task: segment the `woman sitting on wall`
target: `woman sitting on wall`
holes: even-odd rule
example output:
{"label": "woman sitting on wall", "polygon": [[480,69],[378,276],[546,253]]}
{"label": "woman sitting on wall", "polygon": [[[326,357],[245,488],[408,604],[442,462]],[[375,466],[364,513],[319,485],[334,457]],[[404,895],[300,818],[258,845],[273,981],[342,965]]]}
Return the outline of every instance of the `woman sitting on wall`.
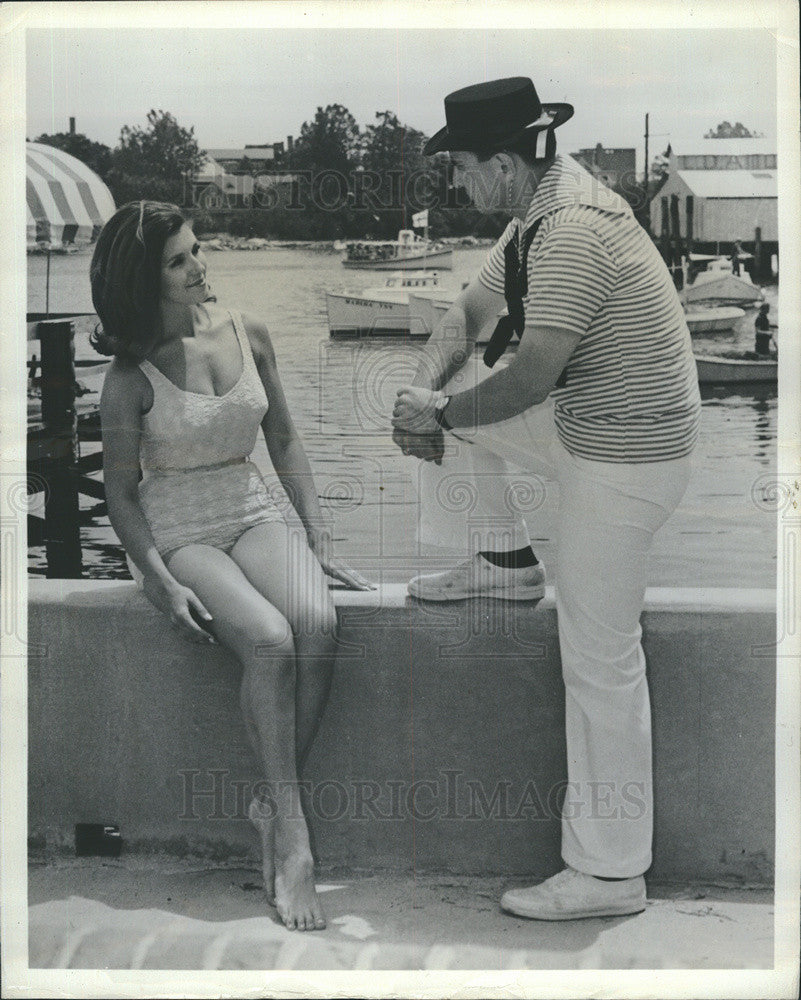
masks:
{"label": "woman sitting on wall", "polygon": [[[91,264],[92,298],[102,325],[92,339],[98,352],[116,356],[106,377],[101,400],[105,486],[110,520],[128,555],[130,569],[147,596],[185,639],[200,643],[218,640],[242,665],[241,702],[246,728],[270,791],[250,804],[249,814],[261,837],[265,886],[287,928],[305,930],[326,926],[315,888],[308,831],[299,796],[298,776],[316,733],[328,695],[335,653],[336,612],[325,580],[325,572],[355,589],[370,589],[370,583],[333,559],[331,536],[322,515],[308,460],[287,408],[268,331],[261,321],[218,306],[208,290],[205,260],[195,237],[176,206],[146,201],[122,206],[100,233]],[[277,474],[305,528],[306,538],[297,538],[272,499],[257,467],[250,460],[260,425]]]}

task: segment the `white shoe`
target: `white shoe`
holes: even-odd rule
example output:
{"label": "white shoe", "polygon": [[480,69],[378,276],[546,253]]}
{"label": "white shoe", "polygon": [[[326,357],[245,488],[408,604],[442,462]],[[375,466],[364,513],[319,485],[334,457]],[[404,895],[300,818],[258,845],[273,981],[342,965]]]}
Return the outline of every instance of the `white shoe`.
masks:
{"label": "white shoe", "polygon": [[476,597],[488,597],[517,601],[537,599],[544,596],[545,586],[545,570],[541,561],[536,566],[517,568],[505,568],[496,566],[477,553],[473,558],[447,571],[436,574],[417,576],[408,583],[407,590],[410,595],[422,600],[437,601],[461,600]]}
{"label": "white shoe", "polygon": [[502,896],[501,909],[516,915],[533,919],[556,921],[583,918],[619,916],[642,912],[646,907],[646,891],[644,878],[640,876],[617,881],[603,881],[569,867],[536,886],[510,890]]}

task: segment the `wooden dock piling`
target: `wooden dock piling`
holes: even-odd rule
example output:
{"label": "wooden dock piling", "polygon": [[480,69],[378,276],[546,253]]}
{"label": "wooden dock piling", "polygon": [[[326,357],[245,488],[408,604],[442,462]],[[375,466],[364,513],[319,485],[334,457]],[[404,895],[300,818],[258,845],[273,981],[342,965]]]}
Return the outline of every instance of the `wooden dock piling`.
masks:
{"label": "wooden dock piling", "polygon": [[44,538],[46,550],[48,578],[80,578],[82,574],[78,488],[80,478],[77,421],[75,403],[74,324],[62,318],[37,323],[37,335],[41,348],[41,409],[42,425],[38,432],[28,436],[28,469],[40,476],[45,485],[45,499]]}
{"label": "wooden dock piling", "polygon": [[755,227],[754,236],[754,276],[758,279],[763,279],[766,275],[765,261],[763,256],[762,235],[761,227]]}

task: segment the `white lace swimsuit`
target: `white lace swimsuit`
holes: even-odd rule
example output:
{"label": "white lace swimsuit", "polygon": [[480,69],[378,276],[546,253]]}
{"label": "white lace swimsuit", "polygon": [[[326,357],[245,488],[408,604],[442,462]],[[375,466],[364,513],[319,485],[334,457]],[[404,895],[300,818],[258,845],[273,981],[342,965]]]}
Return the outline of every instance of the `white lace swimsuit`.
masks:
{"label": "white lace swimsuit", "polygon": [[[152,364],[143,360],[139,366],[153,386],[153,406],[143,416],[139,458],[144,476],[138,487],[141,507],[152,532],[157,549],[164,559],[183,545],[202,543],[230,552],[240,535],[259,523],[283,521],[283,516],[270,495],[258,469],[248,458],[255,446],[259,427],[269,405],[239,313],[229,313],[242,355],[242,373],[233,387],[221,396],[196,393],[180,389]],[[199,306],[197,323],[220,321],[218,306]],[[128,564],[135,579],[141,583],[141,575],[129,558]]]}

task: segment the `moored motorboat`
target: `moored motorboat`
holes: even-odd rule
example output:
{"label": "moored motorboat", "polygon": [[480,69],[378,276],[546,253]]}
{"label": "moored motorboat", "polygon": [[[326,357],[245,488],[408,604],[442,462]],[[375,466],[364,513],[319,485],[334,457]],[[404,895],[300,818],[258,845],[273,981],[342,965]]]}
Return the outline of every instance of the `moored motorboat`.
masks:
{"label": "moored motorboat", "polygon": [[722,383],[777,383],[777,375],[778,363],[776,359],[753,359],[745,357],[730,357],[706,355],[695,355],[699,384]]}
{"label": "moored motorboat", "polygon": [[393,270],[413,270],[429,267],[448,270],[452,268],[453,249],[417,236],[413,230],[401,230],[398,234],[398,239],[394,241],[351,241],[346,244],[343,266],[354,269]]}
{"label": "moored motorboat", "polygon": [[[409,300],[409,306],[410,314],[417,326],[427,328],[432,333],[459,293],[455,291],[435,290],[410,293]],[[486,345],[490,340],[495,328],[493,324],[487,326],[480,332],[475,341],[476,345]],[[503,308],[497,318],[507,314],[507,310]],[[516,343],[516,339],[512,339],[512,349]]]}
{"label": "moored motorboat", "polygon": [[410,322],[413,327],[426,330],[429,334],[433,332],[437,324],[455,299],[458,294],[456,291],[439,288],[434,288],[426,290],[417,290],[409,292],[409,306]]}
{"label": "moored motorboat", "polygon": [[731,307],[706,307],[699,305],[685,306],[685,319],[691,334],[696,334],[725,331],[733,329],[737,322],[745,316],[745,312],[741,308]]}
{"label": "moored motorboat", "polygon": [[361,292],[326,292],[326,304],[330,337],[404,335],[414,337],[427,337],[431,332],[431,326],[423,325],[418,315],[411,316],[409,306],[410,294],[426,295],[443,292],[439,285],[439,273],[421,271],[411,272],[399,271],[387,277],[384,285],[366,289]]}
{"label": "moored motorboat", "polygon": [[691,255],[690,264],[696,257],[707,260],[707,268],[697,274],[689,285],[687,281],[687,264],[683,266],[685,277],[684,288],[681,294],[682,302],[686,305],[701,303],[709,303],[716,306],[748,306],[764,301],[764,294],[761,288],[753,283],[749,274],[744,268],[738,276],[733,273],[731,261],[725,257],[706,258],[702,255]]}

